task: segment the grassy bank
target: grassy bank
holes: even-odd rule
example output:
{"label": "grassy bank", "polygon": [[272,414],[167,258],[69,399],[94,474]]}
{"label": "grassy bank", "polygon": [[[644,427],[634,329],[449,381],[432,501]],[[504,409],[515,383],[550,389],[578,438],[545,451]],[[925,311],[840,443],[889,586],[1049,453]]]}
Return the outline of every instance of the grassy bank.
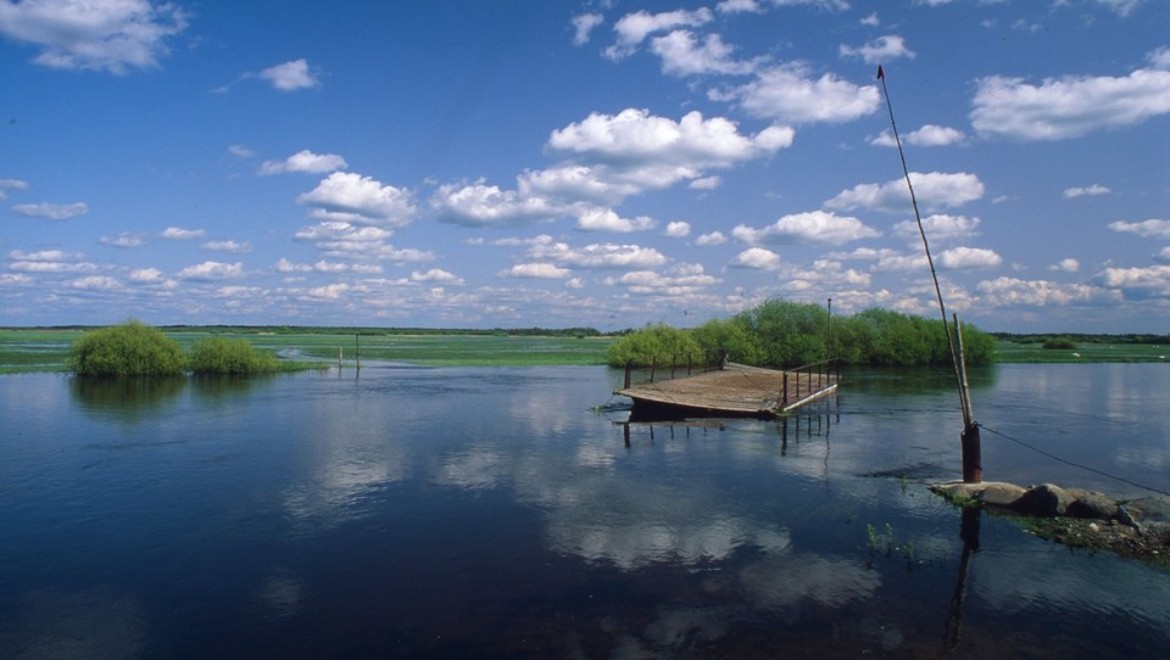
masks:
{"label": "grassy bank", "polygon": [[[305,360],[336,365],[340,351],[346,365],[352,365],[357,349],[362,360],[406,363],[427,366],[494,366],[601,365],[612,338],[563,334],[552,336],[533,334],[400,334],[396,331],[377,331],[366,329],[355,339],[354,332],[346,330],[301,328],[293,331],[264,328],[184,328],[162,328],[164,334],[188,350],[199,340],[211,338],[245,339],[255,348],[272,351],[287,360]],[[0,374],[35,372],[65,372],[71,344],[85,333],[82,328],[52,329],[1,328],[0,333]]]}

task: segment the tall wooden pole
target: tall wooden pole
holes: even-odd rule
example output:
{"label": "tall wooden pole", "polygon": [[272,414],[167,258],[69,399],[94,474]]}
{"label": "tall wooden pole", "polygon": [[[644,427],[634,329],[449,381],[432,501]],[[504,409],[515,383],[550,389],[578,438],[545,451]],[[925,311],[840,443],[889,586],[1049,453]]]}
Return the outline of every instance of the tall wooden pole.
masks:
{"label": "tall wooden pole", "polygon": [[892,130],[900,158],[916,221],[927,259],[946,336],[961,401],[961,405],[964,418],[964,429],[961,436],[963,460],[964,482],[977,483],[983,480],[979,454],[979,430],[973,419],[969,402],[969,394],[965,381],[965,364],[960,349],[956,350],[956,339],[951,334],[939,281],[917,203],[910,175],[897,129],[883,66],[878,66],[877,77],[881,82],[888,110]]}

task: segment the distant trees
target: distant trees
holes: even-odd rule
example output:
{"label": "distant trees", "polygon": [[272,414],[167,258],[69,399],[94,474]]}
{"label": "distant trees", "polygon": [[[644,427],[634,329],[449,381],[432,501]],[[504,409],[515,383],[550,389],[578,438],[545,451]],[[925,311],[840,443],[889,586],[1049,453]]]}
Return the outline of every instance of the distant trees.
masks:
{"label": "distant trees", "polygon": [[[677,354],[683,360],[697,352],[727,356],[730,361],[760,366],[783,368],[818,362],[834,356],[848,364],[880,366],[948,365],[952,362],[943,322],[874,307],[853,316],[830,316],[820,305],[774,299],[725,320],[712,320],[690,330],[676,330],[659,324],[624,335],[612,344],[606,358],[611,365],[620,366],[631,360],[638,365],[646,365],[654,358],[660,363]],[[968,324],[963,324],[963,339],[966,358],[969,364],[989,364],[994,358],[995,338]]]}
{"label": "distant trees", "polygon": [[177,375],[189,370],[197,374],[223,374],[238,375],[276,372],[282,369],[275,355],[255,348],[247,341],[222,338],[201,339],[194,342],[189,356],[184,355],[179,343],[169,338],[160,330],[136,320],[130,320],[121,324],[87,332],[73,343],[68,361],[68,368],[79,376],[156,376]]}

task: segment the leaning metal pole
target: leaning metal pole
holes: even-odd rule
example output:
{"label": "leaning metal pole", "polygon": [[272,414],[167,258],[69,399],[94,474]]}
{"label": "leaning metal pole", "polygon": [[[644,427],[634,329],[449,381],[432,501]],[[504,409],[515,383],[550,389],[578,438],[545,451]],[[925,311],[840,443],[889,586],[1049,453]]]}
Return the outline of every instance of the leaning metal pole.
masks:
{"label": "leaning metal pole", "polygon": [[[915,194],[896,124],[883,66],[878,66],[877,77],[881,82],[892,130],[894,136],[917,225],[926,255],[947,340],[960,397],[964,423],[964,429],[962,434],[963,458],[963,481],[971,483],[982,482],[982,470],[979,455],[979,429],[973,418],[966,389],[964,385],[962,357],[956,349],[956,341],[949,326],[944,302],[939,281],[922,221]],[[955,331],[959,331],[957,319]]]}

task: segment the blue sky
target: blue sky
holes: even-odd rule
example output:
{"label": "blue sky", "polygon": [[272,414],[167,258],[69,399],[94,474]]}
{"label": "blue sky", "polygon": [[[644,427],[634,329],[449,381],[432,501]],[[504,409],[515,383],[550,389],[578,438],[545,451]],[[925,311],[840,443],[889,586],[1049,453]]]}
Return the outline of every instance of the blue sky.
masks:
{"label": "blue sky", "polygon": [[937,308],[876,69],[882,66],[948,309],[990,331],[1170,332],[1170,14],[1160,0],[728,0],[721,2],[360,2],[80,0],[0,1],[0,325],[103,324],[134,317],[150,323],[625,328],[659,321],[686,327],[776,298],[823,303],[831,296],[835,314],[879,307],[934,317]]}

